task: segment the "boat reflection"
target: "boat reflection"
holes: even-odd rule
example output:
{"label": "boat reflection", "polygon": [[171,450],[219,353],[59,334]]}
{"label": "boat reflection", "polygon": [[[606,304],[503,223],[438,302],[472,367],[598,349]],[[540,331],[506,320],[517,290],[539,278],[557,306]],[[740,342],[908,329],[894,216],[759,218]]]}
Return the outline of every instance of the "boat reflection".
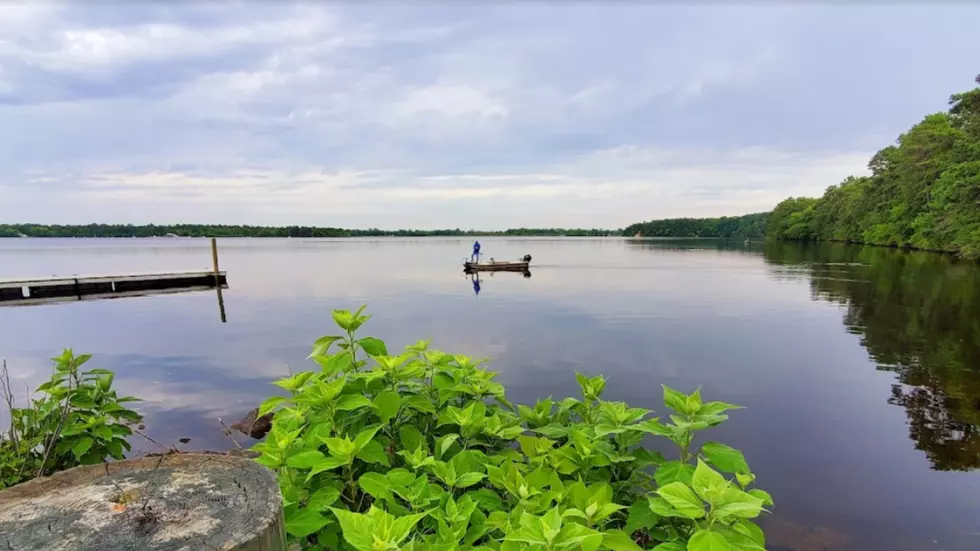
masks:
{"label": "boat reflection", "polygon": [[[466,270],[464,272],[464,276],[469,276],[472,286],[475,295],[479,295],[482,289],[483,280],[481,277],[482,272],[478,271]],[[521,273],[524,279],[528,279],[532,276],[530,270],[526,270],[522,272],[506,271],[502,273]],[[488,272],[491,278],[492,278],[496,272]]]}

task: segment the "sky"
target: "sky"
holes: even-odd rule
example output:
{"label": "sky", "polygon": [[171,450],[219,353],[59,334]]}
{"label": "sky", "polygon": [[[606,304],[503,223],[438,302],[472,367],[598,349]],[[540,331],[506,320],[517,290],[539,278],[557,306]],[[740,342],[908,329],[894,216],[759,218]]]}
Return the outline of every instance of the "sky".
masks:
{"label": "sky", "polygon": [[867,159],[928,113],[945,110],[949,94],[971,88],[980,67],[980,5],[828,2],[814,5],[631,2],[455,3],[104,2],[64,4],[7,0],[0,8],[0,222],[81,223],[209,223],[399,228],[624,227],[637,221],[668,217],[733,215],[769,210],[786,196],[815,195],[849,175],[865,174]]}

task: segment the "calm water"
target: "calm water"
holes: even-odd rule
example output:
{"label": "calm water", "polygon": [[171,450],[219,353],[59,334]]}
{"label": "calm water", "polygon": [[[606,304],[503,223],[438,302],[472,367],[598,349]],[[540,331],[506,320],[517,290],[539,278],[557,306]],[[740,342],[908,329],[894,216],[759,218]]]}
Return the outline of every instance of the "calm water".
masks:
{"label": "calm water", "polygon": [[[766,525],[772,550],[980,550],[980,273],[980,269],[939,256],[871,248],[679,241],[560,239],[485,239],[484,252],[501,260],[533,254],[533,277],[505,273],[484,277],[479,296],[457,265],[471,241],[451,239],[385,239],[381,240],[222,240],[220,261],[232,287],[224,293],[228,322],[220,322],[216,297],[211,292],[0,309],[0,350],[18,381],[34,386],[48,376],[48,358],[65,346],[96,354],[92,365],[115,370],[124,393],[141,395],[149,434],[164,443],[191,436],[190,447],[228,448],[216,418],[236,419],[275,389],[268,381],[306,366],[310,342],[331,330],[330,309],[370,304],[367,331],[398,347],[427,336],[447,351],[490,357],[513,401],[577,393],[573,372],[608,375],[607,397],[659,410],[661,382],[689,391],[701,384],[705,397],[747,405],[726,425],[709,432],[710,438],[740,447],[778,505]],[[206,240],[21,240],[0,240],[0,277],[85,274],[209,268],[210,254]]]}

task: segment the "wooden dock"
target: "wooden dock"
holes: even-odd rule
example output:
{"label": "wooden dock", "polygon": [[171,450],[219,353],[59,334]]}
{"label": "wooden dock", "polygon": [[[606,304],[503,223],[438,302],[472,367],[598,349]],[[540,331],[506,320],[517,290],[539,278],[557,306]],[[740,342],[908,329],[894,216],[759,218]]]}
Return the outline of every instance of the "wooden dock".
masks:
{"label": "wooden dock", "polygon": [[227,286],[226,272],[221,271],[190,271],[186,272],[174,272],[95,276],[77,276],[0,280],[0,306],[37,304],[70,300],[85,300],[204,290],[220,289]]}

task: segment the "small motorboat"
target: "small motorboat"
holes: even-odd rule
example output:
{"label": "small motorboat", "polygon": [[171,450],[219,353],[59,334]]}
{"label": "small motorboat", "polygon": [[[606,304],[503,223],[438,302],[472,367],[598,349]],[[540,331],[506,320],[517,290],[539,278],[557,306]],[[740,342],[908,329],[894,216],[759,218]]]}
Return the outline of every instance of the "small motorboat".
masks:
{"label": "small motorboat", "polygon": [[464,271],[468,273],[478,272],[495,271],[528,272],[531,259],[531,255],[525,255],[522,259],[514,261],[497,261],[492,258],[487,262],[479,262],[463,261]]}

